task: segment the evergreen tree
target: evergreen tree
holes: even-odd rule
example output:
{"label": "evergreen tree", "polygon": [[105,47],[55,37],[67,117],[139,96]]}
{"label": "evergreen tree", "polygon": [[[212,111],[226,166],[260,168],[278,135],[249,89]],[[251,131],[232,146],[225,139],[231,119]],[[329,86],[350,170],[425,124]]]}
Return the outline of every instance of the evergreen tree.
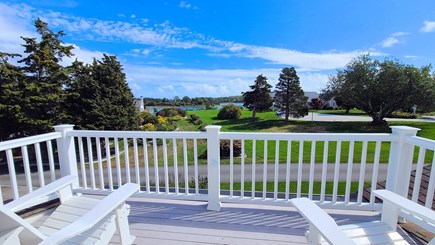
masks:
{"label": "evergreen tree", "polygon": [[288,123],[288,119],[290,115],[295,118],[303,117],[308,114],[307,98],[304,94],[304,92],[301,88],[299,78],[296,73],[296,70],[292,67],[290,68],[283,68],[280,74],[276,88],[275,99],[274,97],[275,102],[274,106],[276,107],[277,111],[282,112],[285,116],[285,122]]}
{"label": "evergreen tree", "polygon": [[133,95],[127,83],[125,74],[123,72],[122,66],[115,56],[109,56],[105,54],[101,61],[94,59],[92,65],[85,65],[80,62],[74,62],[72,69],[71,82],[67,90],[69,95],[65,104],[68,110],[69,118],[77,127],[85,129],[114,130],[131,130],[137,128],[136,112]]}
{"label": "evergreen tree", "polygon": [[24,133],[30,135],[47,132],[52,130],[52,126],[61,122],[62,117],[61,104],[64,95],[63,88],[68,79],[67,69],[60,64],[64,57],[71,57],[73,46],[69,45],[64,45],[60,38],[65,34],[61,31],[55,33],[49,29],[46,23],[37,18],[35,25],[37,32],[41,37],[40,41],[35,38],[21,37],[25,42],[24,46],[25,52],[28,56],[17,62],[25,64],[22,68],[26,75],[20,82],[21,98],[21,108],[24,116],[22,121],[25,131]]}
{"label": "evergreen tree", "polygon": [[256,112],[262,112],[269,111],[273,103],[272,99],[270,95],[271,90],[272,86],[267,82],[267,77],[262,75],[257,76],[256,80],[255,80],[253,85],[250,86],[251,90],[250,91],[242,92],[242,96],[245,107],[252,111],[252,122],[255,122]]}
{"label": "evergreen tree", "polygon": [[20,123],[22,115],[20,103],[20,98],[19,81],[23,79],[24,75],[21,71],[19,67],[13,65],[8,62],[8,58],[13,58],[20,55],[16,54],[9,54],[0,52],[0,123],[0,141],[5,140],[11,137],[18,136],[21,130]]}

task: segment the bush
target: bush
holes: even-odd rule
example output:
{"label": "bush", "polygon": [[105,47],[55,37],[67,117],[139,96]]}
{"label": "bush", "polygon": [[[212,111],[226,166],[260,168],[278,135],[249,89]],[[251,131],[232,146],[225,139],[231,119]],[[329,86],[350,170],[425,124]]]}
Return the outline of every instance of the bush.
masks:
{"label": "bush", "polygon": [[217,116],[219,120],[220,119],[237,119],[241,116],[242,112],[241,108],[240,107],[233,104],[228,104],[221,108]]}
{"label": "bush", "polygon": [[[220,143],[220,157],[225,158],[229,158],[230,156],[230,140],[221,140]],[[241,140],[233,140],[233,156],[235,157],[239,157],[241,154]]]}
{"label": "bush", "polygon": [[389,116],[388,114],[388,117],[393,118],[401,118],[410,119],[414,119],[418,118],[418,115],[416,114],[406,112],[394,111],[396,112],[392,112]]}
{"label": "bush", "polygon": [[178,116],[185,117],[187,113],[186,111],[180,108],[165,108],[156,113],[157,116],[167,117],[171,117]]}
{"label": "bush", "polygon": [[139,113],[138,114],[139,124],[142,125],[149,124],[147,123],[156,124],[157,120],[156,116],[148,112],[141,112]]}

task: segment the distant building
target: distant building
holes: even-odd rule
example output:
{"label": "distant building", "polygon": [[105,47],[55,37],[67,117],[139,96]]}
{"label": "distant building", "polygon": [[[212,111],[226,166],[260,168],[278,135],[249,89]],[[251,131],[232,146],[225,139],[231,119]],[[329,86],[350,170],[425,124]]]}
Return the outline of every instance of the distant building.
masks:
{"label": "distant building", "polygon": [[135,102],[135,106],[137,111],[140,112],[144,111],[145,108],[144,107],[143,97],[141,95],[140,99],[136,99]]}

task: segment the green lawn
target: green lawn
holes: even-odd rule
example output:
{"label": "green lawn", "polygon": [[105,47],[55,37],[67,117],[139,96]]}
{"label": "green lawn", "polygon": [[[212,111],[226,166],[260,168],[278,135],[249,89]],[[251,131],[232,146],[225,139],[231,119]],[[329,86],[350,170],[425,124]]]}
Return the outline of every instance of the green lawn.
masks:
{"label": "green lawn", "polygon": [[[313,194],[321,194],[321,182],[317,181],[313,181]],[[338,187],[337,191],[338,195],[345,195],[346,182],[338,182]],[[333,182],[326,182],[325,189],[325,194],[333,194]],[[301,184],[301,193],[308,193],[309,189],[309,182],[304,180]],[[297,193],[297,181],[290,181],[290,193]],[[278,192],[285,193],[286,182],[278,182]],[[354,193],[358,191],[358,182],[351,182],[350,193]],[[259,192],[263,192],[263,182],[255,182],[255,191]],[[266,189],[267,192],[274,192],[274,182],[267,182]],[[252,191],[252,182],[244,182],[244,191]],[[237,182],[233,184],[233,190],[240,191],[241,189],[241,182]],[[221,190],[230,190],[230,183],[221,183]],[[365,183],[365,187],[369,185],[369,183]]]}
{"label": "green lawn", "polygon": [[[247,110],[243,111],[241,118],[234,120],[219,120],[216,116],[219,110],[202,110],[189,112],[198,115],[202,121],[209,125],[222,125],[221,131],[252,132],[309,132],[342,133],[391,133],[389,126],[371,127],[368,122],[320,122],[298,121],[290,121],[287,125],[282,118],[275,116],[274,112],[259,113],[255,123],[250,123],[251,112]],[[404,121],[402,122],[390,122],[390,125],[405,125],[422,129],[416,135],[431,139],[435,139],[435,123],[427,122]],[[249,164],[252,160],[253,142],[248,139],[245,143],[245,162]],[[384,163],[388,162],[390,144],[388,142],[381,145],[381,151],[380,162]],[[264,157],[264,141],[256,141],[256,156],[257,162],[262,161]],[[306,164],[310,161],[311,149],[311,142],[304,142],[303,160]],[[315,160],[317,163],[322,162],[324,142],[316,142],[316,156]],[[347,162],[348,158],[349,142],[343,142],[341,146],[341,162]],[[280,158],[280,162],[286,162],[287,142],[281,141],[279,145]],[[269,162],[275,161],[275,142],[269,142],[267,156]],[[354,162],[361,162],[361,154],[362,142],[355,142]],[[336,142],[330,142],[329,147],[328,162],[335,162]],[[367,162],[373,162],[375,150],[375,142],[369,142],[368,147]],[[292,141],[292,162],[296,162],[298,159],[299,142]],[[426,161],[430,162],[433,156],[430,151],[426,156]],[[185,130],[186,124],[184,123],[179,125],[181,130]],[[222,159],[222,163],[228,163],[229,159]],[[241,158],[237,158],[234,163],[239,163]]]}
{"label": "green lawn", "polygon": [[326,114],[341,115],[358,116],[368,116],[366,112],[356,109],[351,109],[347,114],[345,110],[341,110],[341,109],[339,110],[315,110],[311,112],[313,112],[321,114]]}

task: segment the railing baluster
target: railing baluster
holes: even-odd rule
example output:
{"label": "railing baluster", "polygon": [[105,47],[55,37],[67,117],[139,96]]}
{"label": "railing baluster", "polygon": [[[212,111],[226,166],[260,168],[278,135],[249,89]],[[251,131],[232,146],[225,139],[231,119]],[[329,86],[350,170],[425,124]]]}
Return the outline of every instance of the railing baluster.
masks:
{"label": "railing baluster", "polygon": [[88,157],[88,163],[90,171],[91,185],[92,189],[96,189],[95,176],[94,169],[93,154],[92,149],[92,145],[91,138],[89,137],[87,137],[87,141]]}
{"label": "railing baluster", "polygon": [[363,141],[362,154],[360,166],[360,174],[358,186],[357,205],[362,203],[362,198],[364,185],[365,175],[366,166],[367,152],[367,147],[368,143],[367,141]]}
{"label": "railing baluster", "polygon": [[314,177],[315,159],[316,141],[312,141],[311,150],[310,164],[309,181],[309,189],[308,198],[312,200],[313,195]]}
{"label": "railing baluster", "polygon": [[50,174],[51,182],[55,181],[56,180],[55,171],[54,158],[53,153],[52,142],[53,141],[50,140],[46,141],[47,148],[47,152],[49,164]]}
{"label": "railing baluster", "polygon": [[28,154],[27,146],[22,146],[21,149],[23,160],[26,183],[28,193],[32,192],[33,190],[31,174],[29,159]]}
{"label": "railing baluster", "polygon": [[39,180],[40,187],[46,186],[45,185],[44,171],[43,169],[42,158],[41,154],[40,143],[36,143],[35,145],[34,143],[35,149],[37,165],[37,168]]}
{"label": "railing baluster", "polygon": [[346,181],[345,200],[346,205],[348,202],[349,204],[350,198],[350,194],[352,179],[353,158],[354,156],[354,147],[355,143],[354,141],[350,141],[348,156],[348,163]]}
{"label": "railing baluster", "polygon": [[420,187],[422,175],[424,163],[426,150],[424,147],[420,147],[419,152],[417,163],[416,171],[414,181],[412,196],[412,201],[417,202],[419,197]]}
{"label": "railing baluster", "polygon": [[135,182],[140,185],[141,181],[140,176],[139,157],[138,150],[137,138],[133,138],[133,143],[134,159],[135,177]]}
{"label": "railing baluster", "polygon": [[289,200],[290,188],[290,182],[291,160],[291,142],[292,141],[288,140],[287,144],[287,153],[286,170],[286,178],[285,195],[285,200],[287,201]]}
{"label": "railing baluster", "polygon": [[266,198],[267,184],[267,170],[268,162],[267,164],[268,158],[268,141],[266,140],[264,140],[264,155],[263,172],[263,191],[262,196],[264,200]]}
{"label": "railing baluster", "polygon": [[15,164],[13,158],[12,150],[11,149],[7,149],[6,152],[6,156],[8,165],[9,175],[11,186],[11,190],[13,195],[13,199],[15,200],[19,198],[18,186],[17,181],[16,175]]}
{"label": "railing baluster", "polygon": [[230,197],[233,197],[234,181],[234,160],[233,145],[233,141],[231,138],[230,143]]}
{"label": "railing baluster", "polygon": [[197,143],[197,139],[193,139],[194,145],[194,169],[195,187],[195,194],[199,195],[199,182],[198,165],[198,156]]}
{"label": "railing baluster", "polygon": [[375,197],[373,193],[373,191],[377,189],[378,175],[380,159],[381,143],[380,141],[376,141],[375,151],[373,171],[372,174],[371,189],[370,202],[372,205],[375,201]]}
{"label": "railing baluster", "polygon": [[432,159],[432,164],[429,182],[428,186],[426,199],[425,204],[426,207],[428,208],[432,208],[434,194],[435,192],[435,150]]}
{"label": "railing baluster", "polygon": [[334,175],[333,190],[332,203],[334,203],[335,204],[337,200],[338,184],[339,176],[340,165],[341,157],[341,141],[337,141],[336,154],[335,164]]}
{"label": "railing baluster", "polygon": [[326,183],[327,171],[329,151],[329,141],[324,141],[323,159],[322,166],[321,188],[320,201],[323,202],[325,201]]}
{"label": "railing baluster", "polygon": [[87,187],[87,183],[86,170],[84,156],[83,141],[82,137],[77,137],[79,152],[79,158],[81,170],[82,183],[82,187],[86,189]]}
{"label": "railing baluster", "polygon": [[301,197],[302,179],[303,158],[303,155],[304,141],[300,140],[302,141],[299,141],[299,155],[298,164],[297,181],[297,194],[296,194],[298,198]]}
{"label": "railing baluster", "polygon": [[183,147],[184,165],[184,171],[185,189],[185,193],[186,195],[189,194],[189,184],[188,167],[188,163],[187,146],[187,142],[186,138],[183,138]]}
{"label": "railing baluster", "polygon": [[254,138],[252,145],[252,168],[251,185],[251,197],[254,198],[255,198],[255,194],[256,190],[255,188],[256,182],[256,147],[256,141]]}
{"label": "railing baluster", "polygon": [[124,159],[126,175],[126,179],[127,183],[131,183],[130,167],[129,158],[129,154],[128,139],[124,137],[123,139],[124,147]]}
{"label": "railing baluster", "polygon": [[149,193],[150,193],[150,177],[149,168],[148,151],[148,145],[147,140],[146,138],[142,138],[143,142],[144,163],[144,168],[145,174],[144,172],[145,178],[146,192]]}
{"label": "railing baluster", "polygon": [[155,182],[155,186],[156,190],[155,190],[157,194],[160,192],[159,187],[159,180],[158,157],[157,145],[156,138],[153,138],[152,140],[153,146],[153,150],[154,168]]}
{"label": "railing baluster", "polygon": [[96,137],[96,147],[97,155],[98,165],[99,179],[100,183],[100,187],[103,191],[105,189],[104,186],[104,181],[103,170],[102,161],[101,146],[101,142],[99,137]]}
{"label": "railing baluster", "polygon": [[178,194],[179,194],[179,187],[178,164],[178,160],[177,145],[176,140],[177,139],[173,138],[173,150],[174,168],[174,175],[175,189],[175,193]]}
{"label": "railing baluster", "polygon": [[276,201],[278,197],[278,193],[279,175],[279,140],[276,140],[275,153],[275,164],[274,181],[274,198]]}
{"label": "railing baluster", "polygon": [[167,139],[163,138],[163,154],[164,170],[165,188],[165,193],[168,194],[169,192],[169,181],[168,166],[168,162],[167,145],[166,140]]}
{"label": "railing baluster", "polygon": [[122,176],[121,172],[120,157],[119,144],[119,140],[116,136],[114,139],[115,153],[115,161],[116,169],[117,179],[118,187],[119,189],[122,185]]}
{"label": "railing baluster", "polygon": [[240,182],[241,188],[241,196],[243,199],[244,195],[244,191],[245,173],[245,162],[244,155],[245,149],[244,144],[245,142],[243,138],[241,141],[241,174]]}
{"label": "railing baluster", "polygon": [[108,180],[109,190],[113,191],[114,190],[113,185],[113,179],[112,172],[111,159],[110,146],[110,142],[108,137],[105,137],[105,143],[106,155],[105,153],[106,159],[107,176]]}

